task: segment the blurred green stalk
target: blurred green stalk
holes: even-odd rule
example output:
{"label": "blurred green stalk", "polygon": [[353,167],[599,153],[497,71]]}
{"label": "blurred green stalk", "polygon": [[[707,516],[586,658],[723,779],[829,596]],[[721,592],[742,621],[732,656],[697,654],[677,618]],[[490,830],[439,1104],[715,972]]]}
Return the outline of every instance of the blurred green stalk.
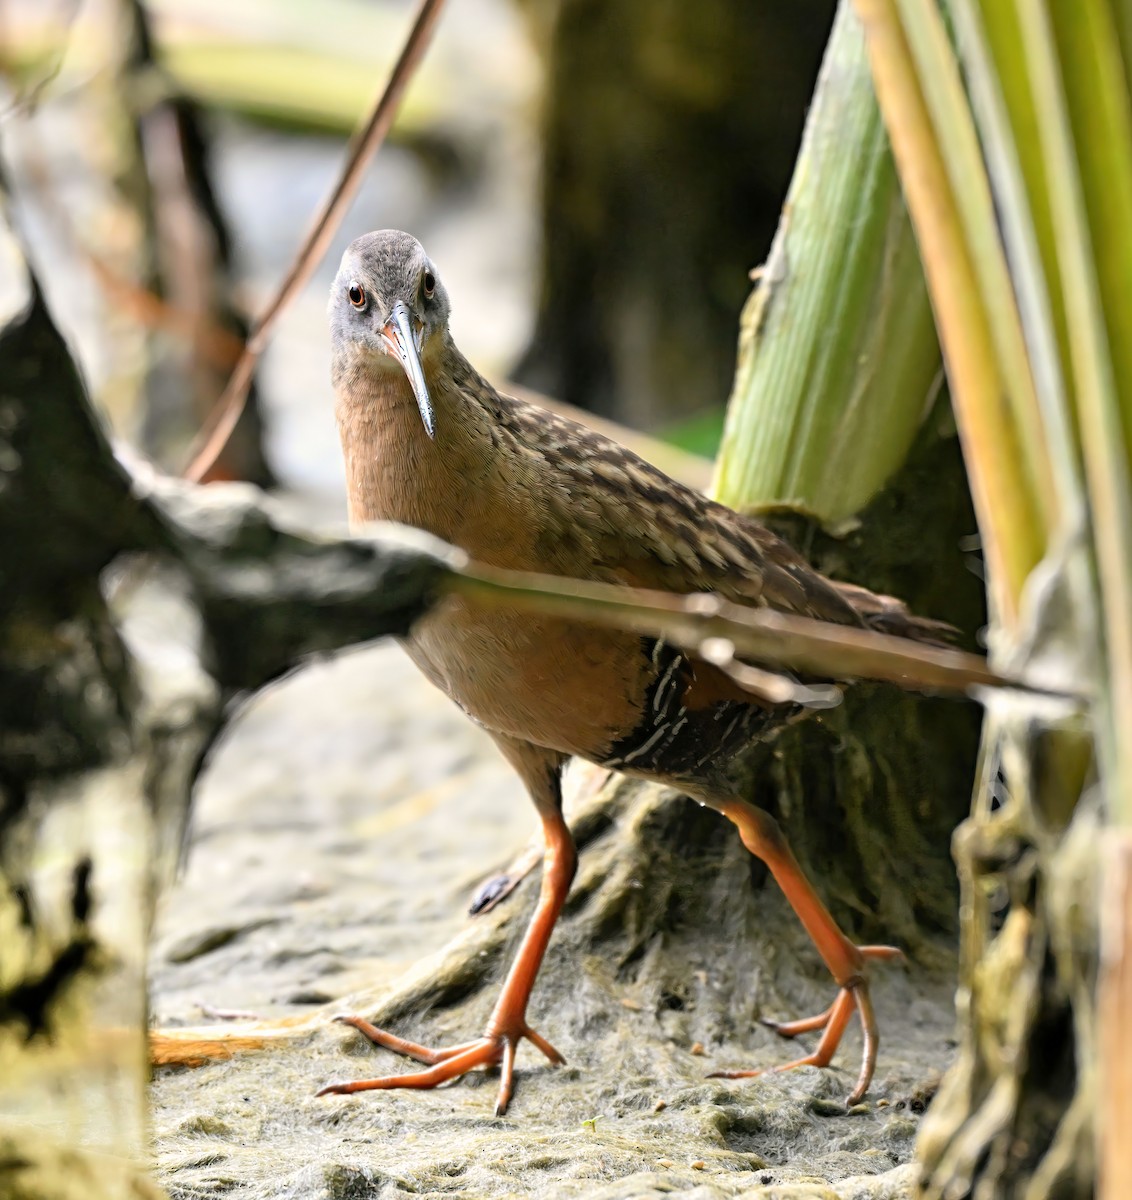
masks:
{"label": "blurred green stalk", "polygon": [[858,512],[902,464],[942,379],[940,353],[920,262],[874,93],[860,25],[848,3],[841,3],[823,64],[795,172],[769,259],[742,317],[737,368],[714,485],[715,497],[740,510],[787,506],[807,511],[831,527]]}
{"label": "blurred green stalk", "polygon": [[[314,46],[279,44],[217,34],[204,38],[174,27],[158,39],[164,71],[143,77],[136,102],[143,107],[173,91],[186,93],[204,105],[291,130],[347,134],[353,131],[358,115],[374,101],[374,79],[393,65],[392,43],[375,47],[378,64],[344,53],[334,54]],[[90,38],[68,43],[65,29],[52,26],[25,28],[17,23],[13,36],[0,39],[0,70],[17,89],[26,89],[51,71],[57,57],[66,54],[62,73],[49,90],[76,87],[85,74],[95,74],[100,64],[100,49]],[[435,123],[447,99],[441,83],[433,77],[433,86],[411,89],[398,113],[398,136],[408,137],[426,132]]]}
{"label": "blurred green stalk", "polygon": [[[976,795],[975,814],[955,840],[965,892],[960,1052],[925,1122],[920,1144],[925,1194],[1082,1194],[1093,1184],[1093,1113],[1102,1132],[1102,1182],[1111,1198],[1132,1196],[1132,1024],[1132,607],[1132,126],[1129,4],[1125,0],[860,0],[878,92],[903,178],[949,363],[954,404],[988,552],[990,588],[1008,602],[996,605],[991,646],[1012,655],[1016,666],[1088,681],[1093,701],[1080,722],[1025,700],[992,710],[983,751],[989,768]],[[1073,1030],[1072,1067],[1063,1077],[1019,1070],[1057,1020]],[[1025,904],[1012,903],[1000,932],[977,907],[987,877]],[[1090,808],[1074,812],[1095,771],[1104,803],[1104,856],[1097,852]],[[1031,858],[1024,871],[986,849],[1020,836]],[[962,50],[962,71],[950,43],[946,19],[953,14]],[[1096,1036],[1093,992],[1099,956],[1101,1028]],[[1000,1023],[1003,1011],[1030,1014],[1010,1029]],[[1100,951],[1093,928],[1101,877]]]}
{"label": "blurred green stalk", "polygon": [[1075,0],[1074,5],[1050,2],[1048,17],[1024,12],[1033,0],[1018,4],[1020,15],[1028,15],[1023,40],[1031,72],[1043,149],[1049,164],[1049,196],[1060,234],[1057,243],[1069,342],[1068,372],[1072,374],[1090,510],[1108,679],[1098,698],[1098,724],[1108,777],[1108,797],[1113,818],[1132,829],[1132,304],[1132,99],[1120,54],[1116,23],[1107,0]]}

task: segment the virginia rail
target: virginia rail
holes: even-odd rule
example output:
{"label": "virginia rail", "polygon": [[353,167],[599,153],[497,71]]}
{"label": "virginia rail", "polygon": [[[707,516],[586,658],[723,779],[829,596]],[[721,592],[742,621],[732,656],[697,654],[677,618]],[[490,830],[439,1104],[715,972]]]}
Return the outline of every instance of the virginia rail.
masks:
{"label": "virginia rail", "polygon": [[[733,601],[925,639],[938,637],[939,624],[915,618],[893,599],[826,579],[765,527],[674,481],[630,451],[581,425],[499,393],[464,358],[448,331],[449,299],[435,267],[415,238],[396,230],[362,235],[348,247],[331,291],[332,374],[353,524],[379,519],[415,524],[493,566],[684,593],[715,592]],[[545,850],[538,905],[481,1038],[434,1050],[389,1034],[356,1017],[342,1018],[376,1043],[427,1064],[420,1072],[328,1085],[320,1094],[391,1088],[430,1088],[478,1067],[500,1066],[499,1113],[510,1103],[516,1047],[526,1037],[556,1064],[562,1056],[527,1021],[527,1002],[575,871],[576,852],[561,810],[560,775],[570,756],[672,786],[733,821],[745,846],[766,863],[818,949],[838,988],[831,1007],[817,1017],[775,1026],[785,1036],[821,1030],[816,1051],[774,1070],[829,1063],[855,1009],[864,1032],[863,1060],[849,1103],[864,1096],[873,1074],[879,1040],[867,982],[867,961],[899,954],[891,947],[854,945],[842,932],[799,866],[774,819],[737,793],[736,770],[744,751],[800,715],[796,706],[769,705],[741,689],[721,670],[657,639],[453,599],[417,624],[404,646],[422,671],[489,732],[527,787],[542,822]]]}

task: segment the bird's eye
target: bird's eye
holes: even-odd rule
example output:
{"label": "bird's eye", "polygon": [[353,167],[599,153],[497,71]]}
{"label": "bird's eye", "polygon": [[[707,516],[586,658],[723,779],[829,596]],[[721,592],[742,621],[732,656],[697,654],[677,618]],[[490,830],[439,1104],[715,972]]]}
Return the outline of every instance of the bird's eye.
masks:
{"label": "bird's eye", "polygon": [[423,276],[423,290],[426,298],[431,298],[434,294],[436,282],[434,274],[430,271],[426,271]]}
{"label": "bird's eye", "polygon": [[348,297],[352,305],[356,308],[364,308],[366,301],[366,295],[362,287],[355,283],[348,286],[347,293]]}

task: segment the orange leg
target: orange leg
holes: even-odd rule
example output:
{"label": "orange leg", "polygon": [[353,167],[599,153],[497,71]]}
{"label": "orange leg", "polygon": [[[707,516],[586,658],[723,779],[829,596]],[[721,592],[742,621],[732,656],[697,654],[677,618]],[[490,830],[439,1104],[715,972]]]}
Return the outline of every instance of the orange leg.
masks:
{"label": "orange leg", "polygon": [[[860,1015],[864,1039],[862,1063],[857,1082],[847,1101],[850,1105],[859,1102],[867,1091],[875,1069],[879,1038],[865,974],[866,960],[900,957],[899,949],[886,946],[855,946],[844,935],[802,871],[778,825],[769,814],[739,799],[713,805],[735,824],[746,847],[766,863],[814,943],[838,985],[838,994],[830,1008],[817,1016],[787,1023],[764,1022],[786,1037],[823,1029],[817,1049],[810,1055],[770,1070],[781,1071],[804,1065],[824,1067],[830,1063],[855,1008]],[[740,1078],[762,1074],[761,1070],[712,1073],[717,1077]]]}
{"label": "orange leg", "polygon": [[427,1065],[432,1069],[400,1075],[326,1085],[316,1095],[344,1094],[377,1089],[408,1088],[432,1088],[479,1067],[500,1066],[501,1078],[495,1113],[502,1116],[512,1096],[515,1053],[519,1042],[526,1037],[556,1066],[565,1061],[556,1049],[526,1023],[526,1009],[556,921],[565,901],[577,865],[573,837],[561,815],[557,767],[546,750],[500,742],[502,749],[523,774],[542,817],[545,850],[539,901],[482,1037],[472,1042],[433,1050],[378,1029],[360,1017],[342,1016],[335,1019],[352,1026],[377,1045],[409,1056]]}

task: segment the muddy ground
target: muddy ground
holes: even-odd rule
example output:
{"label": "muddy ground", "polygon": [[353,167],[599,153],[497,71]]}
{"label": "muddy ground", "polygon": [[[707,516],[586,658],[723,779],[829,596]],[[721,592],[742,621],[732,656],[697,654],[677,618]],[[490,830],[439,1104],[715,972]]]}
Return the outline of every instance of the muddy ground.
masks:
{"label": "muddy ground", "polygon": [[[329,1018],[344,1008],[375,1014],[412,1039],[443,1044],[477,1035],[537,887],[537,871],[494,913],[468,918],[469,895],[527,844],[535,823],[521,787],[485,736],[419,677],[397,646],[385,645],[312,666],[259,698],[238,717],[200,787],[186,872],[162,903],[152,962],[153,1007],[157,1023],[200,1025],[209,1008],[307,1020],[271,1048],[194,1069],[159,1069],[152,1086],[158,1177],[174,1198],[548,1197],[903,1197],[914,1185],[913,1147],[920,1114],[951,1051],[951,984],[946,969],[887,964],[874,973],[882,1039],[877,1080],[862,1106],[844,1108],[860,1052],[855,1030],[830,1070],[807,1069],[743,1081],[706,1080],[709,1069],[786,1062],[799,1050],[757,1024],[759,1015],[786,1017],[821,1010],[831,997],[827,976],[772,885],[765,887],[722,828],[718,862],[676,863],[704,903],[628,952],[617,949],[647,893],[648,871],[624,864],[623,839],[642,821],[714,819],[671,795],[646,813],[578,801],[584,845],[576,889],[532,1000],[531,1022],[565,1054],[569,1066],[551,1069],[528,1043],[521,1048],[516,1096],[505,1118],[492,1116],[496,1081],[478,1074],[434,1092],[388,1091],[319,1099],[313,1093],[325,1082],[410,1069]],[[758,891],[743,938],[721,937],[736,887]]]}

